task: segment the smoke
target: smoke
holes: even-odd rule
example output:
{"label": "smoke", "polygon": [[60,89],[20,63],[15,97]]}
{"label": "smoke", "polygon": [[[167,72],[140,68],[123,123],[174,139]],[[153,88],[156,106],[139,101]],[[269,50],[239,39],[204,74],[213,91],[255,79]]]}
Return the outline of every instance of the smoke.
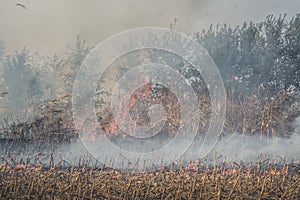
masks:
{"label": "smoke", "polygon": [[[264,19],[266,15],[271,14],[278,15],[284,13],[288,13],[288,18],[294,16],[300,6],[300,2],[296,0],[285,1],[281,0],[249,0],[239,1],[235,0],[221,1],[198,0],[179,1],[167,0],[162,3],[160,0],[149,1],[145,0],[138,1],[128,0],[120,1],[116,0],[110,1],[89,0],[91,1],[69,0],[56,0],[50,1],[28,0],[11,0],[13,1],[2,0],[0,3],[0,44],[3,40],[7,48],[7,54],[12,53],[16,50],[22,51],[25,44],[30,52],[37,52],[41,55],[48,55],[56,53],[62,55],[66,50],[67,44],[72,43],[78,34],[87,41],[87,45],[95,45],[114,34],[133,28],[149,26],[169,27],[170,23],[178,29],[186,33],[194,33],[208,28],[211,24],[215,25],[218,23],[227,23],[234,26],[250,20],[257,21]],[[15,85],[14,90],[16,94],[0,101],[1,112],[6,107],[14,106],[16,110],[21,110],[28,105],[28,100],[25,96],[33,96],[17,89],[20,84],[17,82],[9,85]],[[51,69],[49,73],[42,75],[39,74],[33,75],[30,81],[33,83],[37,80],[47,83],[40,87],[41,90],[57,90],[58,87],[52,84],[63,85],[55,79],[56,76]],[[8,90],[0,80],[0,92]],[[47,94],[41,100],[56,97],[52,94]],[[24,9],[16,5],[18,3],[24,4],[26,8]],[[14,80],[16,75],[8,77],[8,79]],[[50,68],[45,63],[43,70]],[[15,105],[7,105],[7,102],[13,102]],[[19,98],[17,103],[11,101]],[[30,63],[36,67],[38,63]],[[39,87],[36,83],[34,87]]]}
{"label": "smoke", "polygon": [[0,92],[5,94],[0,99],[0,108],[2,108],[0,115],[0,119],[7,118],[11,122],[11,117],[20,119],[24,118],[26,121],[28,117],[32,117],[32,112],[35,106],[44,100],[54,98],[57,93],[59,87],[63,87],[59,82],[58,75],[53,66],[49,66],[49,61],[39,56],[29,53],[28,49],[24,48],[21,52],[16,52],[12,55],[8,55],[4,60],[0,60]]}
{"label": "smoke", "polygon": [[[284,138],[276,136],[272,138],[263,137],[259,135],[249,136],[251,135],[228,134],[228,135],[219,139],[215,147],[212,151],[206,158],[209,160],[215,159],[215,156],[222,156],[222,159],[226,159],[227,162],[238,161],[242,161],[246,163],[254,163],[261,157],[273,159],[279,161],[283,160],[287,162],[300,162],[300,116],[294,121],[295,128],[295,132],[288,138]],[[62,146],[60,151],[64,153],[63,158],[71,162],[75,162],[81,157],[87,156],[91,156],[87,151],[79,140],[67,146]],[[181,159],[183,159],[186,161],[200,159],[204,159],[196,152],[199,152],[199,146],[192,146]],[[124,168],[124,165],[118,165],[118,163],[126,164],[126,160],[120,161],[113,160],[114,168]],[[171,152],[175,155],[183,151],[182,143],[176,145],[176,152]],[[106,159],[107,165],[113,164]],[[171,154],[165,156],[172,156]],[[147,148],[151,149],[152,147]],[[146,148],[145,146],[142,148]]]}
{"label": "smoke", "polygon": [[229,160],[238,160],[238,161],[242,160],[248,162],[254,162],[261,156],[265,156],[271,158],[284,158],[289,161],[295,160],[299,161],[300,157],[300,152],[299,148],[300,142],[300,133],[295,133],[288,138],[281,138],[279,137],[269,138],[257,136],[242,135],[234,134],[231,136],[223,138],[217,143],[216,147],[212,152],[218,155],[221,155]]}
{"label": "smoke", "polygon": [[[149,26],[169,27],[169,23],[174,23],[174,19],[177,19],[176,28],[186,33],[192,33],[200,31],[207,28],[212,24],[223,23],[227,23],[233,26],[241,24],[245,21],[258,21],[263,19],[269,14],[280,15],[278,14],[288,13],[288,18],[294,16],[299,11],[300,3],[298,0],[291,0],[287,1],[281,0],[229,0],[225,1],[213,0],[194,0],[180,1],[166,0],[162,2],[158,0],[151,1],[143,0],[139,1],[129,0],[120,1],[116,0],[109,1],[93,0],[88,1],[74,0],[54,0],[50,1],[30,0],[2,0],[0,3],[0,39],[5,41],[10,51],[22,48],[26,45],[33,51],[37,51],[42,54],[51,54],[65,52],[66,44],[73,41],[76,35],[80,35],[84,38],[91,44],[97,44],[112,35],[133,28]],[[21,8],[15,4],[20,3],[25,5],[26,9]]]}
{"label": "smoke", "polygon": [[[197,153],[199,150],[199,146],[192,146],[187,153],[178,160],[186,162],[193,161],[197,159],[204,159],[211,163],[215,161],[216,157],[218,158],[217,163],[224,161],[230,163],[234,161],[238,162],[242,161],[244,164],[257,162],[259,158],[267,158],[276,163],[289,162],[300,162],[300,152],[299,148],[300,144],[300,116],[295,121],[295,132],[288,138],[272,137],[274,138],[264,138],[258,135],[254,136],[233,134],[220,138],[215,147],[210,154],[205,157],[200,157]],[[78,166],[97,167],[105,165],[118,169],[127,169],[129,161],[125,159],[122,160],[108,157],[107,159],[98,161],[94,156],[89,153],[79,138],[77,140],[71,143],[63,143],[59,142],[47,143],[19,143],[0,141],[0,152],[2,156],[2,160],[0,163],[17,164],[24,164],[29,161],[29,165],[37,165],[44,164],[49,167],[50,159],[53,165],[60,165],[63,167]],[[159,167],[162,165],[168,165],[172,163],[163,163],[157,156],[155,161],[149,161],[148,166],[153,166]],[[178,144],[176,147],[176,152],[171,152],[175,155],[182,151],[182,144]],[[165,156],[172,156],[170,153]],[[163,157],[165,155],[159,155],[159,157]],[[101,152],[100,153],[105,154],[105,152]]]}
{"label": "smoke", "polygon": [[[299,12],[300,0],[294,0],[287,1],[281,0],[229,0],[225,1],[213,0],[196,0],[180,1],[166,0],[162,2],[158,0],[152,1],[143,0],[139,1],[128,0],[120,1],[115,0],[109,1],[92,0],[88,1],[74,0],[56,0],[48,1],[32,0],[16,1],[1,0],[0,5],[0,40],[4,40],[9,52],[22,48],[27,45],[30,50],[39,52],[41,54],[49,54],[65,52],[66,44],[73,42],[76,35],[80,35],[87,40],[89,44],[97,44],[113,34],[133,28],[149,26],[169,27],[170,23],[176,24],[176,28],[186,33],[192,33],[208,28],[211,24],[226,23],[234,26],[250,20],[257,21],[264,19],[266,15],[271,14],[277,15],[288,12],[287,19]],[[295,132],[288,138],[282,138],[276,137],[269,139],[258,136],[231,134],[221,138],[209,156],[221,155],[228,160],[243,160],[247,162],[255,162],[260,155],[272,157],[282,157],[288,160],[300,160],[300,117],[295,122]],[[54,147],[47,145],[41,150],[35,146],[11,146],[12,154],[33,158],[35,154],[42,151],[45,157],[41,161],[47,163],[52,150],[54,149],[55,163],[62,159],[75,164],[82,158],[92,158],[79,140],[72,143],[59,144]],[[199,146],[192,146],[185,159],[198,159],[200,155],[196,154]],[[50,77],[51,72],[38,77],[47,82],[55,82],[54,74]],[[22,94],[15,90],[21,105],[28,94]],[[26,5],[26,9],[19,8],[15,3],[22,3]],[[19,153],[25,148],[29,149],[26,156]],[[0,151],[4,151],[5,145],[0,144]],[[21,83],[14,82],[14,88],[18,87]],[[181,151],[180,143],[177,151]],[[53,86],[53,90],[59,86]],[[51,97],[50,93],[45,96]],[[11,80],[15,80],[12,75]],[[45,91],[45,87],[40,89]]]}

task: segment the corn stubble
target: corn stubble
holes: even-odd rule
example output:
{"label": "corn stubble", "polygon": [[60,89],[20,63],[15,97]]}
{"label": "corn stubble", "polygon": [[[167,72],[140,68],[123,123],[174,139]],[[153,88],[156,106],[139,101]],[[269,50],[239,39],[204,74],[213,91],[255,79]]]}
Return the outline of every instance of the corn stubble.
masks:
{"label": "corn stubble", "polygon": [[122,172],[112,169],[99,168],[71,167],[67,168],[53,167],[51,168],[18,166],[12,167],[5,165],[1,165],[0,170],[0,198],[3,199],[222,199],[299,199],[300,195],[300,176],[299,171],[290,171],[288,163],[279,170],[270,166],[264,169],[260,169],[258,165],[250,167],[227,168],[217,167],[194,171],[184,169],[172,170],[161,169],[156,171],[139,173],[127,172]]}

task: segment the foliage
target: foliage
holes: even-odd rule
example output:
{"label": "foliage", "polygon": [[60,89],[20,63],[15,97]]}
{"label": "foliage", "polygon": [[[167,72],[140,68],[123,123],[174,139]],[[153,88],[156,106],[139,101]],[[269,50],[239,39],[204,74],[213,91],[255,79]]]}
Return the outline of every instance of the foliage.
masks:
{"label": "foliage", "polygon": [[14,105],[16,110],[22,109],[24,104],[30,104],[30,102],[35,95],[38,99],[42,92],[36,72],[32,70],[31,55],[30,57],[28,49],[26,47],[20,52],[16,51],[14,55],[7,55],[2,63],[3,63],[2,70],[2,74],[4,81],[3,85],[7,88],[9,96],[11,96],[12,100],[11,104]]}
{"label": "foliage", "polygon": [[90,51],[91,51],[92,47],[86,46],[86,41],[81,39],[80,36],[77,36],[74,46],[70,45],[68,45],[70,51],[64,63],[62,68],[60,70],[62,80],[61,80],[64,84],[65,93],[70,93],[72,90],[73,83],[75,79],[77,72],[83,61]]}
{"label": "foliage", "polygon": [[4,42],[2,41],[0,41],[0,60],[1,60],[5,53],[6,47]]}
{"label": "foliage", "polygon": [[207,50],[215,61],[221,72],[225,83],[228,88],[233,88],[236,90],[248,93],[259,87],[268,88],[275,94],[279,90],[297,89],[299,92],[300,74],[300,14],[297,14],[294,18],[289,21],[286,20],[285,15],[277,17],[270,15],[262,22],[257,23],[251,22],[247,24],[246,22],[240,27],[232,28],[225,24],[221,26],[219,24],[214,30],[212,26],[208,30],[196,33],[194,36]]}
{"label": "foliage", "polygon": [[[233,28],[225,24],[210,28],[194,34],[194,38],[205,47],[219,68],[227,90],[228,107],[225,130],[230,132],[235,131],[241,133],[256,133],[286,136],[294,130],[289,124],[299,115],[299,109],[288,109],[297,103],[297,94],[299,98],[300,78],[300,13],[288,21],[285,15],[277,17],[270,15],[264,21],[256,23],[250,22]],[[83,61],[92,48],[86,45],[86,41],[77,36],[75,43],[69,46],[69,53],[61,56],[45,57],[30,53],[26,46],[22,51],[11,54],[7,53],[4,42],[0,42],[1,73],[0,90],[7,91],[13,107],[8,112],[16,115],[23,111],[28,111],[29,105],[36,105],[40,101],[44,101],[70,94],[72,90],[73,83],[78,70]],[[150,62],[154,61],[171,66],[177,66],[177,70],[187,78],[196,92],[201,103],[201,123],[205,129],[209,122],[210,111],[210,102],[208,90],[200,73],[196,71],[193,67],[181,59],[168,55],[161,60],[161,51],[145,51],[140,54],[131,53],[126,55],[126,59],[121,58],[112,68],[117,69],[118,73],[108,70],[104,75],[117,81],[129,68],[125,64],[144,62],[137,60],[143,58],[143,54],[150,57]],[[113,86],[110,81],[100,81],[97,90],[97,96],[96,108],[105,107],[105,98],[98,98],[98,93],[106,97]],[[110,124],[110,119],[105,119],[104,114],[99,112],[99,118],[103,118],[106,124]],[[151,93],[157,96],[154,86]],[[70,106],[60,109],[71,109]],[[107,117],[112,115],[108,112]],[[110,72],[112,77],[108,76]]]}

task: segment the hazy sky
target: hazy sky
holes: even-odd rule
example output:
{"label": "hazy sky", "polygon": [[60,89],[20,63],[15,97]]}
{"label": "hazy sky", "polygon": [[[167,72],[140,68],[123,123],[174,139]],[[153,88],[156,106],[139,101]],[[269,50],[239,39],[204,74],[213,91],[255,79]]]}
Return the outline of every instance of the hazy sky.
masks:
{"label": "hazy sky", "polygon": [[[106,0],[108,1],[100,0],[0,0],[0,40],[4,40],[9,50],[20,49],[26,45],[30,50],[45,54],[59,53],[66,50],[66,44],[71,43],[75,40],[76,35],[81,35],[90,44],[97,44],[112,35],[128,29],[147,26],[169,27],[169,25],[175,18],[178,19],[176,27],[185,33],[192,33],[207,28],[210,24],[214,24],[226,22],[234,26],[240,24],[244,21],[258,21],[263,19],[269,14],[273,14],[278,15],[283,13],[287,13],[289,18],[295,14],[300,12],[300,0],[185,0]],[[18,3],[24,4],[26,9],[16,5]]]}

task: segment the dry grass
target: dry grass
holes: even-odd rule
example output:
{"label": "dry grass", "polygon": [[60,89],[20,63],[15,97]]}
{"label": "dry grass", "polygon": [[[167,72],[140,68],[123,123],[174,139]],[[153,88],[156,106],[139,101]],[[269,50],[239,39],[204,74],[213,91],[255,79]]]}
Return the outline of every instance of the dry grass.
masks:
{"label": "dry grass", "polygon": [[[224,126],[224,132],[228,133],[251,134],[258,134],[271,137],[273,136],[288,137],[294,132],[293,122],[300,114],[299,99],[285,91],[280,91],[275,94],[264,91],[255,91],[250,95],[245,95],[241,93],[237,93],[233,90],[227,91],[227,105],[226,118]],[[71,95],[66,95],[62,97],[42,104],[36,108],[34,118],[27,121],[21,121],[12,119],[12,124],[5,118],[0,124],[0,138],[27,140],[52,140],[56,139],[66,141],[71,140],[78,137],[71,109]],[[163,90],[157,93],[149,93],[149,95],[134,101],[129,110],[131,117],[135,117],[140,125],[144,125],[149,123],[149,116],[146,111],[150,105],[161,103],[165,109],[167,115],[166,123],[161,131],[173,135],[177,133],[178,127],[181,119],[180,106],[177,99],[172,93]],[[106,134],[121,134],[118,125],[114,121],[112,112],[110,108],[96,106],[98,119],[100,126]],[[210,121],[211,112],[214,112],[210,105],[210,100],[208,94],[199,95],[199,112],[200,116],[199,133],[204,133],[207,131]],[[140,92],[145,91],[142,87]]]}
{"label": "dry grass", "polygon": [[235,94],[234,90],[232,90],[227,99],[227,113],[225,127],[226,132],[237,132],[241,134],[259,134],[264,135],[269,137],[272,136],[288,137],[293,131],[292,123],[296,117],[300,116],[299,104],[296,96],[289,94],[285,91],[280,91],[275,94],[268,93],[267,91],[256,91],[251,95]]}
{"label": "dry grass", "polygon": [[270,167],[260,171],[258,167],[250,168],[236,168],[226,169],[218,168],[193,172],[189,170],[160,170],[153,172],[136,173],[122,172],[110,169],[95,169],[77,168],[73,167],[65,169],[53,168],[48,169],[19,167],[10,168],[7,166],[0,167],[0,198],[3,199],[300,199],[300,176],[299,172],[289,172],[287,164],[280,171]]}
{"label": "dry grass", "polygon": [[[227,167],[220,165],[199,165],[191,164],[184,168],[180,167],[175,170],[163,168],[153,172],[136,173],[122,172],[116,170],[96,167],[92,168],[80,164],[75,167],[65,168],[55,164],[51,153],[50,155],[48,168],[41,166],[30,167],[8,157],[15,164],[10,166],[6,160],[0,167],[0,199],[300,199],[300,176],[299,165],[291,171],[291,166],[285,163],[279,167],[275,165],[268,165],[261,168],[261,162],[250,166],[238,165],[231,167]],[[293,97],[284,92],[279,92],[273,98],[257,93],[250,96],[237,95],[232,93],[228,93],[227,117],[224,131],[253,134],[257,133],[272,136],[276,135],[283,136],[288,136],[292,129],[289,124],[299,114],[299,110],[290,110],[286,109],[294,102]],[[42,140],[48,142],[56,138],[60,141],[66,141],[70,138],[77,138],[72,121],[72,114],[69,109],[71,96],[66,96],[41,105],[40,116],[32,121],[9,124],[5,121],[2,126],[6,138],[16,138],[20,140],[25,139],[29,136],[34,141]],[[209,104],[202,100],[201,122],[203,130],[209,124]],[[172,105],[178,106],[175,101],[171,106],[167,103],[164,105],[169,113],[170,120],[175,126],[181,116],[173,113]],[[110,119],[104,119],[105,124],[111,124]],[[173,102],[168,98],[166,102]]]}

